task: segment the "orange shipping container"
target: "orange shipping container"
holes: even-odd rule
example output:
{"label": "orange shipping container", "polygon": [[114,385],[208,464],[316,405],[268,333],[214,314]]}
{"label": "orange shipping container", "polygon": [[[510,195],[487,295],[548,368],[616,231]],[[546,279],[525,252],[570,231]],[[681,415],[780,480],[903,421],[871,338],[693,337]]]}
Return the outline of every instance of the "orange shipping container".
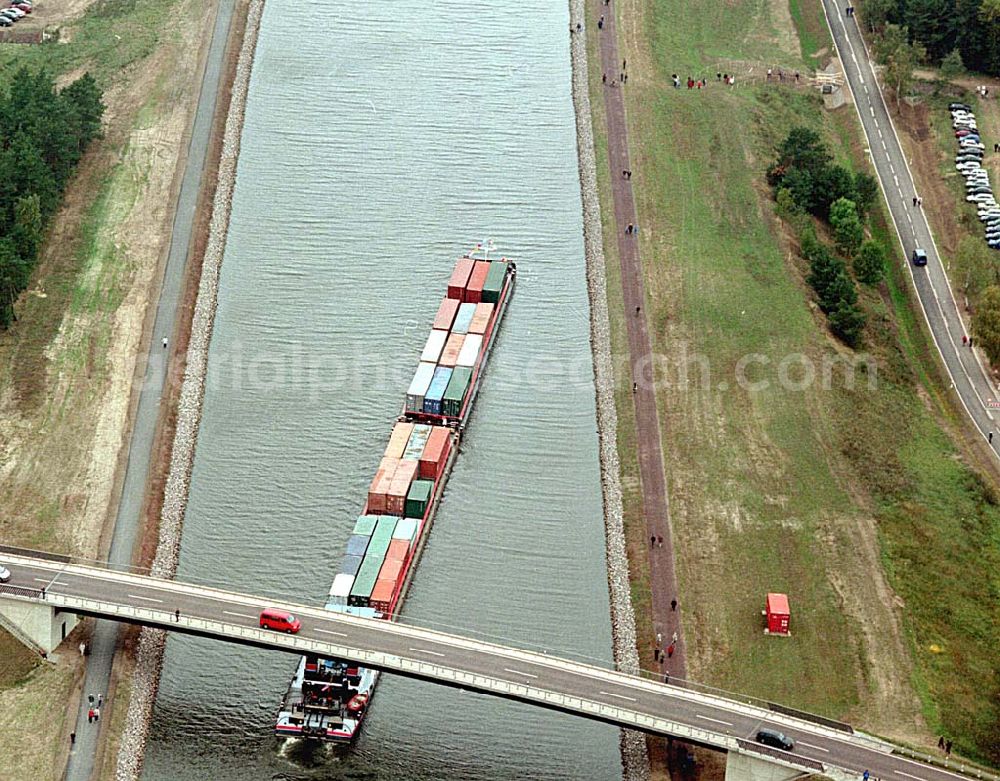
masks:
{"label": "orange shipping container", "polygon": [[401,459],[415,424],[408,422],[397,422],[394,426],[388,443],[383,456],[388,458]]}
{"label": "orange shipping container", "polygon": [[385,513],[387,505],[387,495],[396,470],[400,462],[398,458],[384,457],[381,461],[377,472],[370,486],[368,498],[368,512],[373,513]]}
{"label": "orange shipping container", "polygon": [[[409,552],[409,541],[400,539],[393,539],[390,544],[386,554],[386,561],[393,559],[404,562]],[[383,577],[382,573],[380,571],[380,577]]]}
{"label": "orange shipping container", "polygon": [[414,460],[401,460],[395,471],[387,492],[385,513],[399,516],[403,516],[405,509],[405,500],[411,484],[416,475],[418,468],[418,462]]}
{"label": "orange shipping container", "polygon": [[419,461],[419,478],[436,480],[442,473],[450,451],[451,441],[450,429],[436,425],[432,430]]}
{"label": "orange shipping container", "polygon": [[449,337],[438,363],[439,366],[450,367],[455,366],[465,338],[465,334],[458,334],[452,333]]}
{"label": "orange shipping container", "polygon": [[390,608],[397,589],[397,581],[394,579],[378,579],[369,598],[369,606],[375,609],[386,613]]}
{"label": "orange shipping container", "polygon": [[463,298],[464,302],[477,303],[481,302],[483,287],[491,265],[487,262],[481,261],[476,261],[469,280]]}
{"label": "orange shipping container", "polygon": [[[448,284],[447,293],[448,297],[462,301],[464,300],[464,291],[467,285],[474,266],[474,261],[467,258],[461,258],[456,264]],[[481,291],[482,285],[479,286]]]}
{"label": "orange shipping container", "polygon": [[490,303],[478,303],[468,330],[468,334],[485,334],[488,325],[494,309],[494,304]]}
{"label": "orange shipping container", "polygon": [[446,331],[450,331],[461,302],[458,298],[444,297],[436,314],[432,328]]}
{"label": "orange shipping container", "polygon": [[379,572],[378,580],[391,580],[394,582],[398,580],[403,567],[403,561],[400,559],[391,559],[387,558],[384,562]]}

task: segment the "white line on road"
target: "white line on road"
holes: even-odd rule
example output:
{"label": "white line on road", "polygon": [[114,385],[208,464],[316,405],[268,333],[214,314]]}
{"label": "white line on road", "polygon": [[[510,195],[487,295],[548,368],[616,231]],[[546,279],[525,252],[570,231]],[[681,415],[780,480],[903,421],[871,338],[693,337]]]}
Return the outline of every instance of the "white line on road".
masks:
{"label": "white line on road", "polygon": [[223,614],[228,615],[244,618],[251,619],[253,620],[259,618],[256,616],[245,614],[230,611],[222,610]]}
{"label": "white line on road", "polygon": [[923,781],[919,777],[899,770],[894,770],[895,773],[912,779],[916,779],[916,781]]}
{"label": "white line on road", "polygon": [[408,649],[413,652],[422,653],[440,657],[444,657],[445,654],[423,649],[413,648]]}
{"label": "white line on road", "polygon": [[874,107],[870,105],[871,106],[869,106],[872,117],[876,116],[875,115]]}
{"label": "white line on road", "polygon": [[803,741],[799,740],[798,743],[799,746],[803,746],[824,752],[829,753],[829,749],[807,743]]}
{"label": "white line on road", "polygon": [[628,696],[619,694],[600,691],[599,694],[607,696],[614,697],[634,702],[636,702],[636,699]]}
{"label": "white line on road", "polygon": [[733,724],[729,722],[717,719],[699,714],[695,714],[695,717],[701,719],[723,725],[729,726],[733,726]]}
{"label": "white line on road", "polygon": [[326,634],[343,637],[349,637],[346,633],[339,632],[320,628],[315,628],[314,631]]}
{"label": "white line on road", "polygon": [[159,603],[163,603],[164,600],[156,598],[146,597],[138,595],[128,594],[129,598]]}
{"label": "white line on road", "polygon": [[504,671],[520,676],[523,676],[531,678],[538,678],[538,675],[533,674],[521,671],[508,668],[504,668]]}

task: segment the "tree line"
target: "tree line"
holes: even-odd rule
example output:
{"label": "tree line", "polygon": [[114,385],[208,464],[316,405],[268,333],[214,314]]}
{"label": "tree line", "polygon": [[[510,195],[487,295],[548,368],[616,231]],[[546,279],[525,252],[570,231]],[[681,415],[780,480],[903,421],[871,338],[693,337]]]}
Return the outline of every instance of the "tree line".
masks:
{"label": "tree line", "polygon": [[936,63],[947,61],[951,70],[956,66],[992,75],[1000,75],[1000,0],[864,0],[861,8],[865,22],[873,32],[881,32],[890,26],[898,27],[911,44],[916,44],[916,52],[925,52],[928,59]]}
{"label": "tree line", "polygon": [[[836,164],[817,132],[805,127],[795,127],[779,146],[777,158],[767,170],[767,180],[774,192],[779,214],[791,223],[797,231],[803,257],[808,261],[810,269],[807,280],[816,293],[819,306],[827,316],[830,330],[846,344],[855,348],[861,341],[867,318],[858,303],[858,293],[854,278],[866,284],[875,285],[883,279],[885,271],[885,251],[879,242],[865,239],[865,221],[878,196],[878,185],[874,178],[863,172],[853,173],[841,165]],[[816,231],[812,216],[828,223],[834,242],[833,247],[823,242]],[[853,278],[847,263],[852,260]]]}
{"label": "tree line", "polygon": [[58,92],[52,77],[43,69],[32,71],[23,66],[6,81],[7,93],[0,96],[0,328],[6,328],[15,318],[14,303],[28,284],[48,222],[58,207],[63,191],[89,142],[100,134],[103,112],[102,93],[92,76],[85,74]]}

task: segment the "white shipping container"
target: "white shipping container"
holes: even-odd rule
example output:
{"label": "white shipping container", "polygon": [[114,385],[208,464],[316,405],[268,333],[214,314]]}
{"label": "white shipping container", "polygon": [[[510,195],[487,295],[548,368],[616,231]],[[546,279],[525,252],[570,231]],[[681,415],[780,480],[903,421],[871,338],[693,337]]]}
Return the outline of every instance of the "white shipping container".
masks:
{"label": "white shipping container", "polygon": [[406,410],[412,412],[419,412],[423,409],[424,398],[427,392],[433,377],[436,366],[434,363],[427,363],[421,362],[416,371],[407,392],[406,399]]}
{"label": "white shipping container", "polygon": [[419,522],[419,519],[409,518],[402,518],[397,524],[392,535],[392,539],[401,539],[410,542],[414,539]]}
{"label": "white shipping container", "polygon": [[479,334],[468,334],[465,338],[462,348],[457,359],[456,366],[467,367],[474,367],[482,347],[483,341],[483,335]]}
{"label": "white shipping container", "polygon": [[341,573],[336,576],[330,589],[328,604],[346,605],[349,596],[354,583],[355,577],[349,574]]}
{"label": "white shipping container", "polygon": [[447,340],[449,335],[448,331],[437,329],[432,329],[425,344],[420,360],[423,362],[437,363]]}

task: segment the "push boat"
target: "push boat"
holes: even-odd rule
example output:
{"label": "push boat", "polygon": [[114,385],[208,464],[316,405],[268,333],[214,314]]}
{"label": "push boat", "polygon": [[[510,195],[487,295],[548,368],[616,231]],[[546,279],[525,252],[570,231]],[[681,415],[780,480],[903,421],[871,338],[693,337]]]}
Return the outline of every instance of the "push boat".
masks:
{"label": "push boat", "polygon": [[[485,242],[457,260],[397,419],[327,598],[326,610],[379,620],[395,620],[406,596],[462,440],[485,369],[514,288],[517,265],[505,258],[491,259],[492,242]],[[300,660],[277,715],[274,731],[277,736],[349,744],[358,734],[371,704],[380,673],[349,661],[305,655]]]}

